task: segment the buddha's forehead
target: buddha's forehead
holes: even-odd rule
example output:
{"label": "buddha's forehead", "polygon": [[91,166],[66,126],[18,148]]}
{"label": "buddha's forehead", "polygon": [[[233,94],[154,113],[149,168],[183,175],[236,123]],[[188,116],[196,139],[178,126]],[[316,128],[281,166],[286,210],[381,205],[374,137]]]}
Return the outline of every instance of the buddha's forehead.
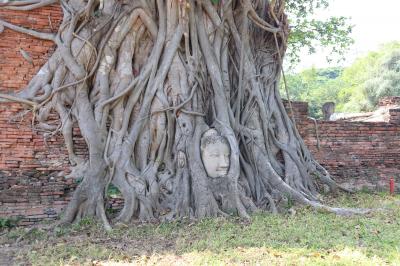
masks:
{"label": "buddha's forehead", "polygon": [[208,153],[229,153],[230,151],[230,149],[227,143],[220,141],[216,141],[218,142],[208,144],[205,148],[204,151]]}

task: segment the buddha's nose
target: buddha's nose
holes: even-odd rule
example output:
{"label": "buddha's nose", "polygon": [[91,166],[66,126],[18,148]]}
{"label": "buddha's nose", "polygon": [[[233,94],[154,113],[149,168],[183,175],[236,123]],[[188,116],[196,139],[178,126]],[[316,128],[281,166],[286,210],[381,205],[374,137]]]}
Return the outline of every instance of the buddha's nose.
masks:
{"label": "buddha's nose", "polygon": [[228,168],[229,166],[229,158],[225,156],[223,156],[221,161],[220,163],[220,167],[223,168]]}

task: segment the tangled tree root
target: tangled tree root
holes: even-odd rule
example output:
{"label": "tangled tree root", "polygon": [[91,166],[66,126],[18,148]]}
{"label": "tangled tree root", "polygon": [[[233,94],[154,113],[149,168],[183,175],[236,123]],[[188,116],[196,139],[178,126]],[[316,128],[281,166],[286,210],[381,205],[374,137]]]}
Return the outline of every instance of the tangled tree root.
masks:
{"label": "tangled tree root", "polygon": [[[64,12],[64,19],[56,35],[31,31],[0,20],[2,26],[57,43],[57,49],[25,89],[14,95],[0,95],[3,101],[15,101],[33,106],[35,126],[50,131],[59,131],[63,134],[72,167],[71,177],[84,177],[66,211],[64,222],[74,222],[86,216],[98,216],[107,229],[111,228],[104,210],[105,190],[112,183],[122,192],[125,204],[116,220],[127,224],[133,217],[141,220],[191,218],[236,214],[247,219],[251,212],[261,209],[278,212],[281,199],[289,198],[310,206],[339,214],[362,213],[362,211],[332,208],[318,202],[316,178],[335,191],[338,187],[325,170],[314,160],[287,114],[278,91],[282,57],[286,49],[288,29],[283,0],[272,1],[264,0],[221,1],[217,5],[208,0],[154,0],[150,1],[94,0],[64,0],[59,2]],[[220,177],[212,179],[206,171],[200,148],[203,134],[213,127],[229,146],[229,171]],[[52,0],[1,2],[0,8],[30,10],[57,2]],[[88,158],[75,155],[71,128],[77,125],[88,147]],[[59,127],[46,123],[51,112],[59,114]]]}

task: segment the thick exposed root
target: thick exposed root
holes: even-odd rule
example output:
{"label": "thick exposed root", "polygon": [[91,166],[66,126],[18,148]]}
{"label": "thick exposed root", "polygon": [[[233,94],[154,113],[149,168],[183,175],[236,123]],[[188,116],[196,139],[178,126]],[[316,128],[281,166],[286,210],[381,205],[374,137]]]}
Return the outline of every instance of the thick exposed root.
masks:
{"label": "thick exposed root", "polygon": [[[126,224],[135,218],[144,221],[235,215],[248,219],[251,213],[260,209],[278,212],[280,199],[285,198],[323,210],[339,214],[362,213],[364,211],[332,208],[318,202],[318,193],[314,178],[318,178],[333,190],[340,188],[313,158],[301,139],[295,126],[287,114],[278,91],[282,60],[287,44],[288,27],[283,1],[222,1],[214,5],[210,0],[102,1],[62,1],[64,19],[56,36],[35,32],[1,21],[1,25],[40,38],[53,40],[58,48],[25,89],[15,95],[0,95],[3,100],[19,102],[33,106],[35,126],[63,133],[73,170],[70,177],[83,178],[65,213],[64,222],[73,222],[87,216],[99,217],[107,230],[111,228],[104,209],[106,190],[109,184],[115,185],[122,194],[125,204],[115,221]],[[72,130],[74,126],[78,126],[87,145],[88,157],[83,159],[75,154]],[[0,8],[28,10],[55,3],[51,0],[2,3]],[[59,115],[59,126],[55,127],[46,123],[51,111]]]}

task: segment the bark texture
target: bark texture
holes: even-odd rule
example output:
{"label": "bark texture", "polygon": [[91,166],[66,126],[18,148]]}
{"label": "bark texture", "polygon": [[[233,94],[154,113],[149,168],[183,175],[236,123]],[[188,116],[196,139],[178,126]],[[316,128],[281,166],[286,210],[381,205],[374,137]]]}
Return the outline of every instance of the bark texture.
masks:
{"label": "bark texture", "polygon": [[[288,27],[283,0],[222,0],[217,3],[207,0],[87,0],[61,0],[65,18],[56,35],[39,33],[0,21],[1,26],[56,42],[58,48],[25,89],[14,95],[0,95],[3,101],[18,101],[33,107],[35,127],[52,132],[60,131],[64,136],[72,169],[71,177],[83,177],[65,213],[64,222],[72,222],[87,216],[95,216],[101,219],[107,229],[111,228],[105,213],[105,192],[110,184],[115,185],[123,195],[126,204],[115,220],[126,224],[133,219],[145,220],[191,218],[235,214],[245,218],[257,210],[278,211],[283,200],[292,200],[324,210],[347,214],[350,210],[330,208],[318,202],[317,178],[334,190],[338,188],[325,169],[316,162],[304,144],[293,122],[286,112],[278,91],[283,56],[286,50]],[[210,128],[215,128],[230,146],[229,169],[226,175],[219,178],[210,178],[201,159],[201,136]],[[57,2],[47,0],[27,1],[2,1],[0,8],[29,10]],[[82,158],[75,154],[72,133],[73,126],[79,127],[88,147],[88,158]],[[59,114],[59,126],[47,124],[47,120],[51,112]]]}

